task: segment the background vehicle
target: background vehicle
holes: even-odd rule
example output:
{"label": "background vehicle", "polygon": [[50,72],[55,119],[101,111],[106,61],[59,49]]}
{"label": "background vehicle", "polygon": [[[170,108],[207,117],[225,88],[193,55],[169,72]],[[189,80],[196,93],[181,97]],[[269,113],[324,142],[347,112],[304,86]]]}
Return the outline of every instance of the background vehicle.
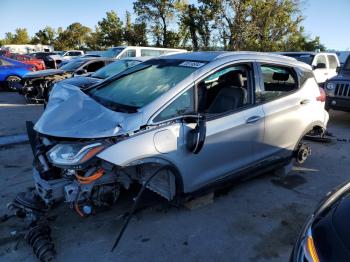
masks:
{"label": "background vehicle", "polygon": [[76,87],[58,82],[52,91],[46,110],[29,134],[36,159],[33,177],[37,188],[36,194],[47,204],[64,200],[83,216],[100,206],[110,206],[117,200],[122,186],[128,189],[131,183],[140,183],[170,201],[179,197],[183,197],[254,174],[286,165],[295,157],[301,162],[310,150],[301,142],[304,135],[314,128],[326,128],[328,115],[319,99],[320,93],[310,66],[290,58],[269,54],[245,52],[199,52],[178,54],[151,59],[135,66],[114,77],[83,91]]}
{"label": "background vehicle", "polygon": [[337,51],[336,53],[338,57],[340,63],[340,67],[343,67],[347,59],[350,54],[350,51]]}
{"label": "background vehicle", "polygon": [[44,101],[54,83],[71,77],[75,75],[84,75],[93,72],[116,60],[105,58],[100,58],[91,57],[87,58],[83,58],[75,59],[58,69],[52,69],[39,71],[26,74],[23,78],[23,87],[18,91],[21,93],[30,101],[39,103]]}
{"label": "background vehicle", "polygon": [[78,50],[71,50],[63,52],[59,55],[61,55],[63,61],[71,60],[73,58],[80,57],[84,55],[85,54],[84,51]]}
{"label": "background vehicle", "polygon": [[33,65],[36,71],[41,70],[42,70],[46,69],[44,61],[41,59],[40,59],[26,55],[14,54],[9,54],[8,57],[10,57],[12,59],[17,60],[21,62],[26,64]]}
{"label": "background vehicle", "polygon": [[104,55],[102,56],[119,59],[131,57],[149,56],[155,57],[163,55],[169,55],[171,54],[187,52],[186,50],[182,49],[161,48],[151,47],[129,46],[117,46],[119,47],[114,47],[110,48],[102,54]]}
{"label": "background vehicle", "polygon": [[74,85],[84,89],[101,82],[105,79],[111,77],[120,73],[131,67],[148,60],[151,57],[139,57],[135,58],[128,58],[119,60],[109,64],[93,73],[86,76],[77,76],[60,81],[63,83]]}
{"label": "background vehicle", "polygon": [[321,52],[323,53],[311,52],[282,52],[280,54],[295,58],[300,61],[311,65],[317,82],[319,85],[323,87],[325,82],[329,79],[337,75],[337,70],[340,66],[338,56],[334,53],[329,53]]}
{"label": "background vehicle", "polygon": [[38,52],[29,54],[31,56],[35,58],[41,59],[44,61],[46,68],[57,68],[58,64],[60,64],[62,60],[60,56],[53,52]]}
{"label": "background vehicle", "polygon": [[328,110],[330,109],[346,111],[350,112],[350,55],[346,61],[344,65],[340,70],[338,75],[328,80],[325,85],[325,90],[327,95],[326,102],[326,109]]}
{"label": "background vehicle", "polygon": [[348,182],[328,193],[326,197],[319,205],[314,213],[310,217],[303,229],[293,249],[290,261],[292,262],[317,261],[337,262],[342,261],[350,261],[350,228],[349,224],[350,214],[350,183]]}
{"label": "background vehicle", "polygon": [[9,90],[16,91],[17,85],[21,80],[23,76],[29,72],[33,71],[33,66],[31,65],[25,64],[15,60],[2,56],[0,56],[0,84],[3,86],[7,87]]}

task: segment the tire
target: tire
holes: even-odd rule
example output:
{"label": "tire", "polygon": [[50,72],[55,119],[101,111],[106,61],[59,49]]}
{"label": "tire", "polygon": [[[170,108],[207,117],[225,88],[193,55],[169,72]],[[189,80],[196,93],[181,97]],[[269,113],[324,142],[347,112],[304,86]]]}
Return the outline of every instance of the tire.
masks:
{"label": "tire", "polygon": [[16,85],[14,85],[14,83],[22,81],[21,80],[21,78],[17,76],[13,75],[9,76],[6,79],[7,84],[7,88],[8,90],[13,92],[17,91]]}

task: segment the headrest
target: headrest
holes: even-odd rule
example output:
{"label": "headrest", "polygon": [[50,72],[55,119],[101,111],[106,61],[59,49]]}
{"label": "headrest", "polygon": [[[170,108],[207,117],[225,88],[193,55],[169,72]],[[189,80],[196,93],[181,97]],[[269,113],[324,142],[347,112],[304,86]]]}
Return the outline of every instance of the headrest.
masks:
{"label": "headrest", "polygon": [[287,81],[289,78],[289,73],[280,73],[277,72],[273,73],[272,79],[278,81]]}
{"label": "headrest", "polygon": [[242,75],[242,73],[238,71],[231,71],[219,77],[218,81],[221,83],[222,82],[228,83],[229,85],[237,87],[243,87],[244,85],[244,81]]}

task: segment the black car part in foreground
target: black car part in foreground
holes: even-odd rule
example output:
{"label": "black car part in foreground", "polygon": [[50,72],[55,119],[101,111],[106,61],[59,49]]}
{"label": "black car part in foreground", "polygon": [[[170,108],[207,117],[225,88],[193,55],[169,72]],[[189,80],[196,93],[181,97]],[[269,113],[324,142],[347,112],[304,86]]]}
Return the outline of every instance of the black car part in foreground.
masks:
{"label": "black car part in foreground", "polygon": [[292,262],[321,262],[325,261],[330,262],[345,262],[350,261],[350,185],[349,181],[335,189],[327,194],[326,198],[321,202],[315,212],[310,217],[303,229],[293,249],[290,260]]}

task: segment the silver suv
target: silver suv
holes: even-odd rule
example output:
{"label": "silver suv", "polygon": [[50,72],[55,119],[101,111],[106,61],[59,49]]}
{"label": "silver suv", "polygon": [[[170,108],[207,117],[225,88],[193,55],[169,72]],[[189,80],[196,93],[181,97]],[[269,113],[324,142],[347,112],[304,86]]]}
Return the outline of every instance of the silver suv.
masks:
{"label": "silver suv", "polygon": [[247,52],[200,52],[177,54],[149,60],[123,72],[83,92],[79,88],[59,82],[52,91],[46,110],[29,134],[35,155],[34,168],[34,177],[37,195],[48,204],[64,200],[82,214],[88,214],[96,207],[110,205],[117,200],[121,188],[129,188],[132,183],[140,183],[170,201],[182,196],[188,196],[231,180],[249,176],[253,173],[275,168],[288,164],[302,146],[301,140],[305,134],[314,129],[325,129],[329,115],[324,109],[324,103],[310,66],[292,58],[271,54]]}

